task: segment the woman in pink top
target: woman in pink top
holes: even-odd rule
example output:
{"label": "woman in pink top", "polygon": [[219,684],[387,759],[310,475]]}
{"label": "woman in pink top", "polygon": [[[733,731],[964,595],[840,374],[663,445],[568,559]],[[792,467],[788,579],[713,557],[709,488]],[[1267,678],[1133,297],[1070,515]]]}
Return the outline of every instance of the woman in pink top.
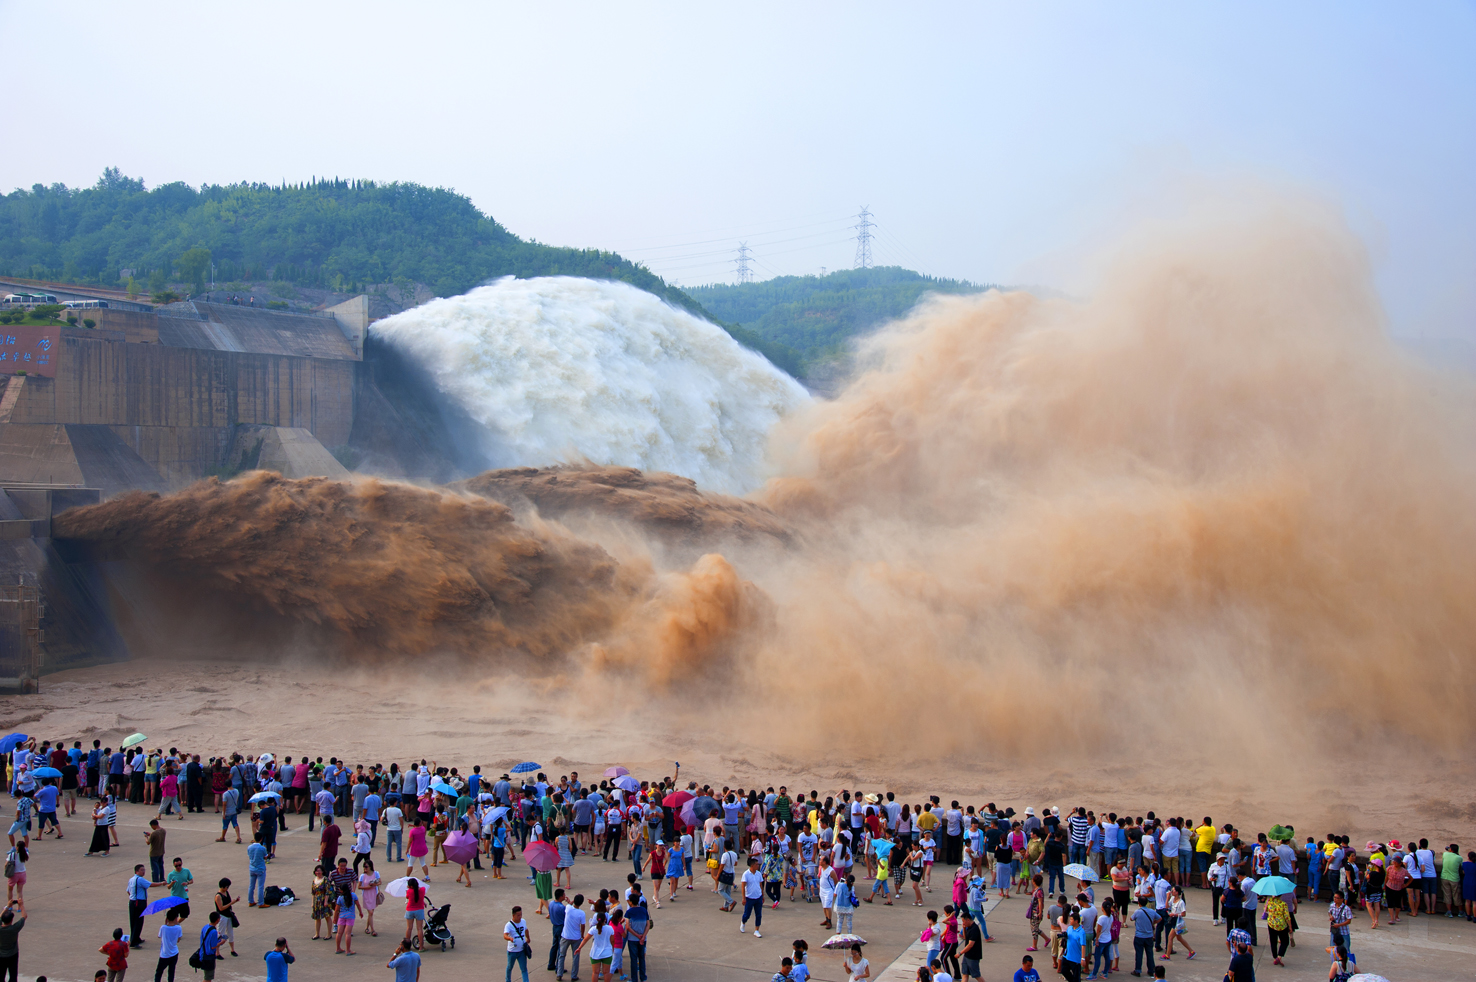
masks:
{"label": "woman in pink top", "polygon": [[[161,817],[166,815],[178,805],[178,780],[173,767],[169,765],[160,781],[160,789],[161,799],[159,803],[157,815]],[[178,820],[183,820],[184,816],[182,807],[178,815]]]}
{"label": "woman in pink top", "polygon": [[404,941],[410,941],[412,926],[416,935],[415,949],[420,949],[423,944],[423,933],[428,902],[423,885],[412,877],[407,884],[405,917],[406,923]]}
{"label": "woman in pink top", "polygon": [[427,861],[426,857],[428,852],[426,827],[416,817],[409,832],[409,840],[407,850],[407,876],[413,874],[413,869],[418,859],[422,869],[422,879],[429,882]]}

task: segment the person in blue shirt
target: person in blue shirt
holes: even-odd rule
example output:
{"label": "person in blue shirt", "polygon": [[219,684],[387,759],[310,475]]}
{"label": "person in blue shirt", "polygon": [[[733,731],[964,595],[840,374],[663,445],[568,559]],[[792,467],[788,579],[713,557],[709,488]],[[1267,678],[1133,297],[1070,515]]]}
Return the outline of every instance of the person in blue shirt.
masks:
{"label": "person in blue shirt", "polygon": [[396,949],[394,954],[385,966],[395,971],[394,982],[418,982],[420,975],[421,960],[419,955],[411,949],[409,940],[402,940]]}
{"label": "person in blue shirt", "polygon": [[279,937],[276,941],[275,948],[264,955],[267,971],[267,982],[289,982],[289,965],[296,961],[285,937]]}
{"label": "person in blue shirt", "polygon": [[262,842],[262,834],[259,830],[254,837],[254,841],[247,848],[249,878],[248,891],[248,907],[265,906],[264,897],[266,870],[267,848]]}
{"label": "person in blue shirt", "polygon": [[48,822],[52,825],[56,838],[63,838],[56,812],[57,804],[60,793],[59,788],[56,783],[57,779],[49,779],[36,791],[35,796],[39,814],[38,838],[45,834]]}
{"label": "person in blue shirt", "polygon": [[1022,960],[1022,967],[1015,972],[1013,978],[1013,982],[1041,982],[1041,978],[1038,972],[1033,968],[1033,957],[1027,954]]}
{"label": "person in blue shirt", "polygon": [[1069,919],[1069,925],[1065,931],[1065,951],[1061,960],[1061,974],[1070,982],[1080,982],[1082,975],[1082,956],[1086,940],[1086,932],[1082,926],[1080,911],[1073,910]]}
{"label": "person in blue shirt", "polygon": [[1152,975],[1155,963],[1154,940],[1157,927],[1162,918],[1159,912],[1151,907],[1141,906],[1133,913],[1134,931],[1134,976],[1141,975],[1143,959],[1146,955],[1148,974]]}
{"label": "person in blue shirt", "polygon": [[550,972],[555,970],[561,934],[565,919],[565,905],[564,900],[565,892],[561,887],[554,890],[554,900],[549,906],[549,915],[552,931],[552,944],[549,955],[547,968]]}
{"label": "person in blue shirt", "polygon": [[377,792],[373,791],[365,798],[363,806],[363,819],[369,823],[370,843],[373,848],[377,843],[377,829],[379,816],[383,805],[381,797]]}

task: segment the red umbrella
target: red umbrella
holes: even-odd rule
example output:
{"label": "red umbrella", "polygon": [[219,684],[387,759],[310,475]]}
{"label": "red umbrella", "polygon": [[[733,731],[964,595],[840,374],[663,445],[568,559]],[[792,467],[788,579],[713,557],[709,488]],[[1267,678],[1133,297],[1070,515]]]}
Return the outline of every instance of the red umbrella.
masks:
{"label": "red umbrella", "polygon": [[662,801],[662,806],[678,809],[688,801],[694,799],[695,795],[690,792],[683,790],[679,790],[667,795]]}
{"label": "red umbrella", "polygon": [[530,843],[524,850],[523,857],[526,863],[539,872],[549,872],[557,866],[559,861],[559,854],[557,848],[550,843],[538,841]]}
{"label": "red umbrella", "polygon": [[604,778],[612,779],[626,775],[630,773],[627,769],[622,766],[617,765],[607,768],[604,772]]}
{"label": "red umbrella", "polygon": [[478,849],[478,843],[476,838],[468,833],[460,831],[455,831],[448,836],[443,845],[443,850],[447,858],[458,865],[469,863],[476,854]]}

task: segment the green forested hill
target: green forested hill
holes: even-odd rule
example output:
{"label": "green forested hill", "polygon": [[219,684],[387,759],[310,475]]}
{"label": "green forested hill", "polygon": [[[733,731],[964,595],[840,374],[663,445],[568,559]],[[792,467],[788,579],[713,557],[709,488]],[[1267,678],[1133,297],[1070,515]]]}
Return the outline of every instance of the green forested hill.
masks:
{"label": "green forested hill", "polygon": [[109,168],[93,188],[37,185],[0,196],[0,274],[40,280],[120,286],[119,269],[133,269],[140,288],[176,281],[199,281],[214,261],[217,281],[284,281],[295,285],[351,291],[372,283],[421,282],[441,295],[452,295],[495,276],[572,275],[624,280],[692,310],[691,299],[641,267],[611,252],[552,247],[520,239],[455,192],[408,183],[332,180],[296,185],[239,184],[196,188],[173,182],[147,191],[143,183]]}
{"label": "green forested hill", "polygon": [[825,276],[784,276],[757,283],[686,288],[686,292],[721,321],[738,324],[764,340],[794,349],[805,362],[821,359],[842,351],[848,339],[908,312],[925,292],[974,293],[990,288],[964,281],[937,279],[897,266],[835,271]]}

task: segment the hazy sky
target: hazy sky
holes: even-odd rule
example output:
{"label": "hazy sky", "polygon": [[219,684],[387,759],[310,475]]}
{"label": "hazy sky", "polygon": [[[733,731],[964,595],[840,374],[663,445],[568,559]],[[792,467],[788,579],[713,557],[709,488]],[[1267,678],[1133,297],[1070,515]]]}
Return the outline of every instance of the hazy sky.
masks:
{"label": "hazy sky", "polygon": [[615,248],[684,285],[732,278],[732,248],[747,239],[760,277],[852,265],[854,212],[867,203],[878,222],[875,260],[990,283],[1037,279],[1051,259],[1180,183],[1252,178],[1301,187],[1339,203],[1371,247],[1397,331],[1440,335],[1476,333],[1476,8],[1468,3],[698,4],[58,4],[0,1],[0,35],[9,38],[4,87],[8,119],[38,124],[0,152],[0,188],[91,184],[108,164],[148,183],[306,180],[316,174],[452,186],[518,234],[555,244]]}

